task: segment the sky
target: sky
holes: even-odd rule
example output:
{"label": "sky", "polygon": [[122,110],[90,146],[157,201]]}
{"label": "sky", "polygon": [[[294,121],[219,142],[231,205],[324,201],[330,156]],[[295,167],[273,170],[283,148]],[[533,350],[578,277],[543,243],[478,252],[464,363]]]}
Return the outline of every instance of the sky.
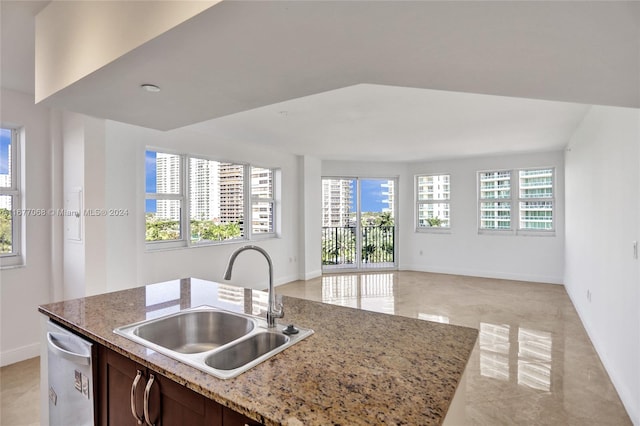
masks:
{"label": "sky", "polygon": [[9,174],[8,165],[8,147],[11,141],[11,130],[2,128],[0,131],[0,174]]}
{"label": "sky", "polygon": [[[156,153],[153,151],[145,151],[145,185],[147,193],[156,193]],[[146,213],[156,213],[156,200],[145,200],[145,209]]]}
{"label": "sky", "polygon": [[360,179],[361,193],[361,212],[382,212],[383,209],[389,205],[382,202],[386,197],[382,195],[382,191],[381,184],[385,183],[389,180],[378,180]]}

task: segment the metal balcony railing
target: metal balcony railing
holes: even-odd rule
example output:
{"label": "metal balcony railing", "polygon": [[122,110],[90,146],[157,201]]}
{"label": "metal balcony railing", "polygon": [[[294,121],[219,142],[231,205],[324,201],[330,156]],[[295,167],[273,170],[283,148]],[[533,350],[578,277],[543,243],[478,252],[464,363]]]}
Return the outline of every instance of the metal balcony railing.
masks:
{"label": "metal balcony railing", "polygon": [[[356,227],[322,227],[322,265],[347,265],[356,263]],[[362,263],[392,263],[395,261],[394,256],[394,234],[395,230],[394,226],[365,226],[361,227],[362,234],[361,257]]]}

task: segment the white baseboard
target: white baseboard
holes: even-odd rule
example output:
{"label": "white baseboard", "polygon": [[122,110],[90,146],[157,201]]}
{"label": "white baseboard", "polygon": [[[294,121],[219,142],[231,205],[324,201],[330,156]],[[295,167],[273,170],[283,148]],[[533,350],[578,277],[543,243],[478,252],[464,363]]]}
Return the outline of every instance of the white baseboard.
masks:
{"label": "white baseboard", "polygon": [[399,264],[399,270],[407,271],[426,272],[446,274],[478,277],[510,280],[534,282],[553,284],[564,284],[564,280],[563,277],[544,276],[538,275],[527,274],[507,273],[490,271],[459,268],[433,267],[423,265],[409,264]]}
{"label": "white baseboard", "polygon": [[289,283],[295,281],[296,281],[300,278],[296,275],[288,275],[290,276],[286,276],[278,278],[274,280],[274,285],[277,286]]}
{"label": "white baseboard", "polygon": [[2,367],[32,358],[40,356],[40,343],[35,343],[14,349],[1,352],[0,355],[0,365]]}
{"label": "white baseboard", "polygon": [[304,273],[302,279],[304,280],[308,280],[316,278],[322,276],[322,269],[314,271]]}
{"label": "white baseboard", "polygon": [[567,287],[567,292],[585,330],[601,361],[629,416],[633,424],[640,426],[640,411],[636,400],[630,395],[627,387],[623,385],[623,382],[613,365],[614,365],[607,356],[605,351],[597,339],[594,339],[595,335],[589,325],[584,321],[585,315],[580,306],[576,303],[575,296],[569,287]]}

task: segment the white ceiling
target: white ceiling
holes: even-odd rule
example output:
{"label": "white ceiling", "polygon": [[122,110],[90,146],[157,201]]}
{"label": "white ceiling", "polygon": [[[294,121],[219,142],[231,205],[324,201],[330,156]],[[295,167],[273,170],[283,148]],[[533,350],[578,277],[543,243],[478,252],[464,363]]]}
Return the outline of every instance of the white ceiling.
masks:
{"label": "white ceiling", "polygon": [[[590,103],[640,108],[640,2],[499,2],[280,1],[224,1],[50,97],[45,104],[157,129],[168,129],[194,124],[191,128],[232,139],[268,144],[282,150],[327,159],[350,159],[400,161],[515,152],[562,149]],[[27,44],[24,49],[33,53],[33,36],[15,36],[33,25],[14,25],[7,31],[4,24],[20,16],[4,3],[36,3],[2,1],[2,86],[33,93],[33,84],[25,85],[24,76],[34,76],[30,63],[6,59],[18,49],[5,50],[7,42]],[[144,93],[137,87],[147,81],[163,87],[159,94]],[[27,12],[37,11],[39,6],[31,5]]]}
{"label": "white ceiling", "polygon": [[361,84],[246,111],[189,126],[189,128],[228,140],[248,141],[265,144],[297,154],[333,160],[396,161],[412,161],[516,152],[562,150],[589,107],[583,104],[547,101],[378,85]]}
{"label": "white ceiling", "polygon": [[34,16],[51,1],[12,1],[0,0],[0,82],[3,87],[31,94],[34,94],[35,46],[35,33]]}

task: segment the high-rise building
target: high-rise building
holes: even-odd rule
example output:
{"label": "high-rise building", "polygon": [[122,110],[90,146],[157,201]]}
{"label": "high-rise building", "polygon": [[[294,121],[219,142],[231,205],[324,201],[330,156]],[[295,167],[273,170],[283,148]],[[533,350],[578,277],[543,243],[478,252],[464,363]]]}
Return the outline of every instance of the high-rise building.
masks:
{"label": "high-rise building", "polygon": [[480,228],[485,229],[511,229],[511,171],[493,171],[480,173],[480,197],[481,201],[480,206],[481,223]]}
{"label": "high-rise building", "polygon": [[[159,194],[180,194],[180,156],[178,155],[157,152],[156,157],[156,192]],[[157,200],[157,207],[156,214],[157,218],[180,221],[180,202],[175,200]]]}
{"label": "high-rise building", "polygon": [[395,191],[394,184],[394,180],[388,180],[381,184],[381,194],[384,198],[380,201],[387,206],[382,208],[382,212],[386,212],[391,213],[391,217],[394,217]]}
{"label": "high-rise building", "polygon": [[514,184],[511,171],[497,171],[480,173],[480,195],[481,229],[511,229],[512,211],[517,211],[519,216],[513,219],[518,221],[518,229],[542,230],[553,230],[553,169],[533,169],[531,170],[519,170],[516,175],[518,181]]}
{"label": "high-rise building", "polygon": [[[190,219],[212,221],[223,224],[240,223],[242,228],[245,213],[244,196],[244,164],[221,163],[216,161],[190,157],[189,162],[189,171],[188,192]],[[252,225],[254,233],[273,232],[273,170],[251,167],[251,196],[258,201],[252,202]],[[156,157],[156,194],[180,194],[180,156],[157,152]],[[159,219],[180,220],[180,201],[157,199],[156,215]]]}
{"label": "high-rise building", "polygon": [[217,162],[209,160],[194,158],[190,158],[190,166],[189,171],[190,175],[189,184],[190,215],[192,220],[215,220],[219,219],[220,215],[219,201],[220,195],[218,191],[219,171]]}
{"label": "high-rise building", "polygon": [[224,224],[233,223],[243,223],[244,215],[244,166],[242,165],[227,163],[219,163],[219,190],[220,196],[219,200],[220,204],[220,222]]}
{"label": "high-rise building", "polygon": [[251,167],[251,174],[252,220],[252,233],[268,233],[273,232],[273,211],[274,205],[273,170],[256,167]]}
{"label": "high-rise building", "polygon": [[[418,179],[418,193],[421,200],[427,200],[429,202],[419,203],[419,216],[420,226],[427,227],[431,226],[448,228],[450,224],[450,175],[444,174],[442,175],[432,175],[420,176]],[[437,226],[433,223],[437,221]]]}
{"label": "high-rise building", "polygon": [[537,169],[535,170],[523,170],[519,171],[519,194],[520,202],[519,206],[520,218],[520,229],[553,230],[553,169]]}
{"label": "high-rise building", "polygon": [[353,181],[350,179],[322,179],[322,226],[329,227],[337,227],[350,226],[352,217],[351,207],[353,199]]}

